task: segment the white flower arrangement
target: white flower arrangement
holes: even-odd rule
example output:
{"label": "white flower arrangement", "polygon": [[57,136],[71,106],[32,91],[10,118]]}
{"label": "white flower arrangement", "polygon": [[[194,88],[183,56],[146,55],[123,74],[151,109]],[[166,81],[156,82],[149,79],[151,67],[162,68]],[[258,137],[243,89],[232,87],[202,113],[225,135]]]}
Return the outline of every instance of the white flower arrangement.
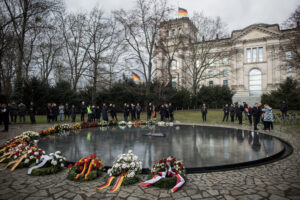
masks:
{"label": "white flower arrangement", "polygon": [[127,122],[123,121],[121,121],[117,123],[119,124],[117,125],[122,126],[126,126]]}
{"label": "white flower arrangement", "polygon": [[167,124],[165,122],[161,121],[160,120],[157,124],[159,125],[157,126],[165,126]]}
{"label": "white flower arrangement", "polygon": [[127,173],[127,177],[130,178],[131,178],[137,175],[142,169],[142,163],[137,156],[132,153],[132,150],[129,150],[127,154],[125,154],[119,155],[119,156],[118,160],[114,162],[112,168],[109,169],[107,173],[108,173],[109,176],[117,176],[121,174],[122,173]]}
{"label": "white flower arrangement", "polygon": [[54,158],[51,161],[51,165],[59,167],[63,167],[65,166],[66,158],[62,156],[61,152],[59,151],[54,152],[56,153],[51,153],[48,155]]}
{"label": "white flower arrangement", "polygon": [[69,131],[71,128],[69,124],[58,124],[60,125],[55,125],[55,128],[58,132]]}
{"label": "white flower arrangement", "polygon": [[26,131],[22,133],[22,136],[24,140],[27,136],[28,137],[32,140],[36,140],[39,139],[40,136],[39,133],[32,131]]}

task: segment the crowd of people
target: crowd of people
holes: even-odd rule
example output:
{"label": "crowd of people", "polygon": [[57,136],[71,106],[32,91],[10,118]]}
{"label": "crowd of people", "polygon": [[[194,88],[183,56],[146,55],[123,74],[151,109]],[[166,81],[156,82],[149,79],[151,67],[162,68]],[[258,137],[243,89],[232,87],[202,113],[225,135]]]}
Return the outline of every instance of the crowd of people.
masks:
{"label": "crowd of people", "polygon": [[[56,103],[48,103],[46,110],[47,122],[54,122],[67,120],[76,121],[76,115],[80,113],[80,120],[85,122],[85,117],[87,114],[87,121],[90,122],[95,121],[100,123],[101,116],[104,121],[114,120],[118,121],[116,104],[110,104],[107,106],[104,102],[103,106],[87,104],[83,101],[77,108],[74,104],[70,107],[68,103],[57,106]],[[254,130],[258,130],[257,126],[261,120],[264,126],[264,130],[268,130],[273,129],[274,115],[271,107],[266,104],[256,103],[252,108],[245,102],[242,104],[238,103],[232,104],[226,104],[223,109],[224,113],[223,120],[227,122],[230,116],[231,123],[238,119],[239,124],[242,124],[243,118],[243,112],[245,120],[249,120],[250,125],[254,124]],[[4,123],[4,131],[8,131],[8,127],[9,123],[16,123],[19,116],[19,123],[25,123],[25,117],[27,113],[30,117],[30,120],[32,124],[36,123],[35,116],[36,112],[36,108],[33,102],[29,102],[28,109],[23,103],[17,104],[13,102],[10,104],[2,104],[0,115],[0,124]],[[150,102],[145,109],[147,116],[147,120],[157,120],[174,122],[174,109],[172,104],[163,104],[158,106],[153,104]],[[140,120],[141,113],[143,109],[139,103],[135,104],[124,103],[123,110],[120,112],[123,112],[124,122],[129,120],[133,121]],[[201,106],[202,119],[204,123],[207,118],[208,109],[205,103]],[[284,119],[287,115],[288,106],[284,100],[281,106],[282,118]]]}

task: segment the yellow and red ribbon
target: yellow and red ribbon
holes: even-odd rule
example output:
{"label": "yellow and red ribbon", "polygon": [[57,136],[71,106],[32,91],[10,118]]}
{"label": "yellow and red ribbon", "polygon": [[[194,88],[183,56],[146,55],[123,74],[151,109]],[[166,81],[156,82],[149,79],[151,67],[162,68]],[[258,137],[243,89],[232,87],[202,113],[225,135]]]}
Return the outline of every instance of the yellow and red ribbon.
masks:
{"label": "yellow and red ribbon", "polygon": [[85,161],[84,167],[81,173],[76,175],[75,179],[77,179],[81,177],[85,172],[86,170],[87,164]]}
{"label": "yellow and red ribbon", "polygon": [[87,173],[85,175],[85,180],[89,179],[88,178],[88,176],[93,168],[93,166],[95,162],[94,158],[90,163]]}
{"label": "yellow and red ribbon", "polygon": [[120,188],[125,176],[126,176],[126,173],[121,173],[121,174],[118,178],[114,186],[111,190],[107,191],[111,193],[116,191]]}
{"label": "yellow and red ribbon", "polygon": [[115,177],[114,176],[110,176],[105,184],[101,186],[97,187],[96,188],[100,190],[101,190],[110,186],[111,183]]}

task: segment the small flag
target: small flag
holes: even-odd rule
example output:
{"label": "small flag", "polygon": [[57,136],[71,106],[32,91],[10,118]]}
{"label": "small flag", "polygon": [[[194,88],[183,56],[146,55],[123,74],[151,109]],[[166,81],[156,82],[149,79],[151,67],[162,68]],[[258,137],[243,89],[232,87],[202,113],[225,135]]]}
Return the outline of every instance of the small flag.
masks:
{"label": "small flag", "polygon": [[141,79],[140,78],[136,73],[132,72],[132,77],[133,79],[138,81],[141,82]]}
{"label": "small flag", "polygon": [[188,14],[187,10],[179,7],[178,10],[178,15],[181,16],[187,16]]}

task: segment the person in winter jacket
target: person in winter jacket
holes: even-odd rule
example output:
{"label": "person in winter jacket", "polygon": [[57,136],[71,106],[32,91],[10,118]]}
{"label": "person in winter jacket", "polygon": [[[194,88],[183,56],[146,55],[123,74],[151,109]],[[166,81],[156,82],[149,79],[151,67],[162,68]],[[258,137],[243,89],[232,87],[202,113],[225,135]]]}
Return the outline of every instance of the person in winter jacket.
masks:
{"label": "person in winter jacket", "polygon": [[263,119],[265,123],[265,129],[263,130],[270,130],[271,127],[273,130],[274,115],[271,107],[267,104],[265,104],[264,107],[265,108],[261,110],[266,113],[264,113],[264,117]]}

